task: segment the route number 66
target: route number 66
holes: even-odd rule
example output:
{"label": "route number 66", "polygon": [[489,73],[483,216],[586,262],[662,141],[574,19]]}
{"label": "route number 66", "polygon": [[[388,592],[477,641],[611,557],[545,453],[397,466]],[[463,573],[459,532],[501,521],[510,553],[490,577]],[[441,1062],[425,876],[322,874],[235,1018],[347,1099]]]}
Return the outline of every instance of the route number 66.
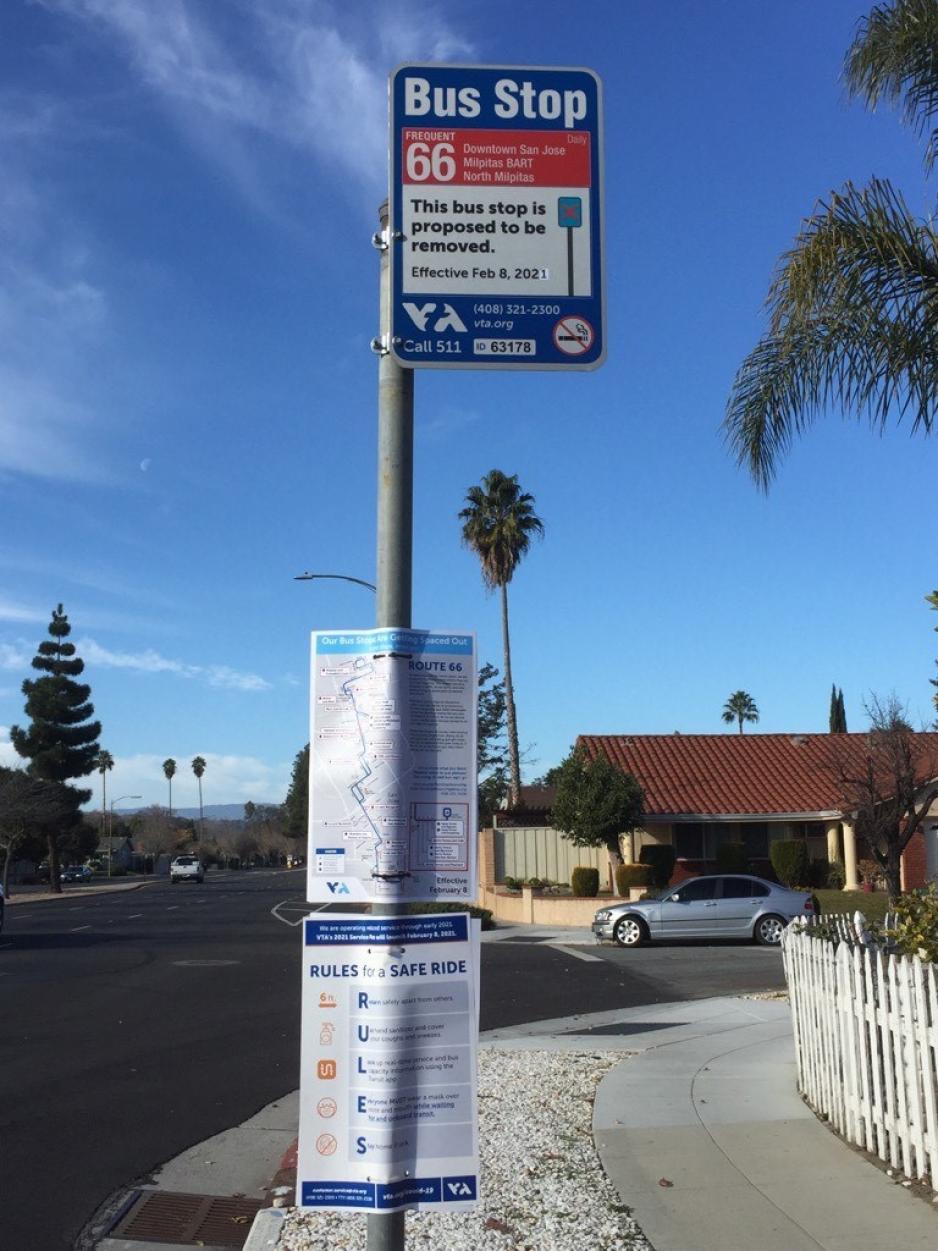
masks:
{"label": "route number 66", "polygon": [[406,171],[408,179],[414,182],[423,182],[430,178],[437,182],[447,182],[454,178],[456,171],[456,163],[454,157],[454,148],[452,144],[443,142],[432,145],[415,140],[408,147],[406,153]]}

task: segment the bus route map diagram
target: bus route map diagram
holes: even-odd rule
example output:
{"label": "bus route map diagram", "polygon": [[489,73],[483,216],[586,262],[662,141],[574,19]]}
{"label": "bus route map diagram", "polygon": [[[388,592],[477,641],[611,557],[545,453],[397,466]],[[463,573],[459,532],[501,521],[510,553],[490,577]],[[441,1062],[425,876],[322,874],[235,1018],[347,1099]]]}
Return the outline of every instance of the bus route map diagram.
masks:
{"label": "bus route map diagram", "polygon": [[472,900],[476,892],[476,672],[473,634],[381,629],[377,630],[314,632],[312,642],[308,899],[314,901],[349,899]]}

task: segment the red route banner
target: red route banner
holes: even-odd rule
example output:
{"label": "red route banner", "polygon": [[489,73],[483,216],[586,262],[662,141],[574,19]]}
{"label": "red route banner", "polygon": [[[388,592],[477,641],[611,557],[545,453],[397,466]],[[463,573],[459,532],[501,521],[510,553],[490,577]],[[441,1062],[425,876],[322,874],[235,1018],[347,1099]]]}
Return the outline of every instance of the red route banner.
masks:
{"label": "red route banner", "polygon": [[439,127],[435,128],[405,127],[402,132],[403,183],[412,186],[503,186],[570,188],[590,186],[590,137],[588,133],[551,130],[522,130],[512,131]]}

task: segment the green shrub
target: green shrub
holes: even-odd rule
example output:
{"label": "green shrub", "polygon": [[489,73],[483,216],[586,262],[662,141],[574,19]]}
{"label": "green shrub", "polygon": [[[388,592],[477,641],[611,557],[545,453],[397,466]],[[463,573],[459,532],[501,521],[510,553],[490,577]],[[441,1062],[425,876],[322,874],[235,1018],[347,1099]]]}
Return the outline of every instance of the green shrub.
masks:
{"label": "green shrub", "polygon": [[770,862],[780,882],[787,887],[799,887],[808,883],[810,870],[807,844],[802,840],[780,840],[770,843]]}
{"label": "green shrub", "polygon": [[808,877],[805,884],[814,889],[841,889],[845,880],[843,867],[836,861],[832,862],[823,858],[816,860],[811,860],[808,869]]}
{"label": "green shrub", "polygon": [[894,904],[895,924],[886,931],[887,935],[896,942],[902,954],[915,957],[932,964],[938,964],[938,891],[933,881],[925,888],[900,895]]}
{"label": "green shrub", "polygon": [[549,884],[546,880],[535,877],[531,877],[525,881],[524,885],[533,890],[541,890]]}
{"label": "green shrub", "polygon": [[586,866],[578,866],[573,869],[571,877],[571,886],[573,895],[577,897],[596,897],[599,892],[599,872],[598,868]]}
{"label": "green shrub", "polygon": [[745,846],[742,842],[729,841],[723,843],[717,848],[716,859],[716,867],[720,872],[729,873],[747,873],[750,867],[748,855]]}
{"label": "green shrub", "polygon": [[676,855],[673,846],[665,844],[649,844],[642,847],[639,858],[640,863],[648,866],[652,869],[654,885],[662,889],[668,885],[674,870]]}
{"label": "green shrub", "polygon": [[506,877],[504,880],[504,886],[511,891],[519,891],[522,889],[523,883],[522,879],[511,877]]}
{"label": "green shrub", "polygon": [[640,864],[623,864],[616,867],[616,885],[617,893],[621,896],[627,896],[632,887],[647,887],[653,885],[653,872],[651,866]]}
{"label": "green shrub", "polygon": [[409,902],[406,910],[410,914],[431,914],[457,912],[466,913],[475,918],[479,918],[482,923],[480,928],[484,931],[494,929],[493,914],[491,910],[471,905],[467,905],[455,902]]}

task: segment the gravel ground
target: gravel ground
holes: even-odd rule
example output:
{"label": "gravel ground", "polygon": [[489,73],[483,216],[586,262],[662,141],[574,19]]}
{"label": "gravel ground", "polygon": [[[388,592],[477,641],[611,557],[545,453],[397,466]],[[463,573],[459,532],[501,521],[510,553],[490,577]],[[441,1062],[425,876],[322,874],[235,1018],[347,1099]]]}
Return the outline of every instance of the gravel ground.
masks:
{"label": "gravel ground", "polygon": [[[653,1251],[604,1173],[593,1144],[591,1124],[595,1088],[608,1070],[625,1058],[621,1052],[559,1052],[486,1049],[480,1052],[480,1082],[481,1202],[476,1210],[459,1214],[430,1212],[407,1213],[407,1251]],[[360,1214],[288,1211],[279,1246],[282,1251],[365,1251],[367,1218]]]}

